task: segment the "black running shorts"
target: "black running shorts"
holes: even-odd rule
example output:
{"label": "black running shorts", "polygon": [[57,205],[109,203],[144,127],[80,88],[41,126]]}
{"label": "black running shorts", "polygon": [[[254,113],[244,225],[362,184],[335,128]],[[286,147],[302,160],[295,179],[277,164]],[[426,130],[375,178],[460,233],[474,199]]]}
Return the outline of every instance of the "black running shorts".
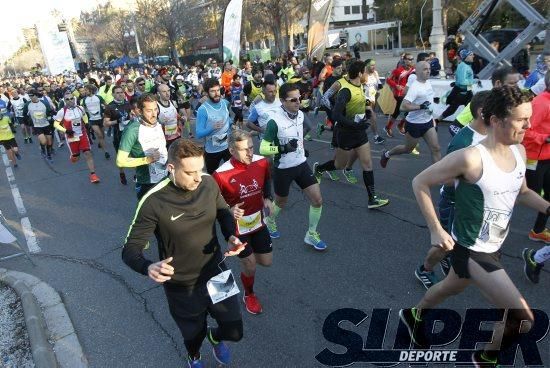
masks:
{"label": "black running shorts", "polygon": [[298,166],[284,169],[274,168],[273,173],[274,193],[280,197],[287,197],[289,193],[290,187],[292,182],[295,181],[302,190],[310,186],[318,183],[306,160]]}
{"label": "black running shorts", "polygon": [[15,147],[18,147],[18,145],[14,137],[12,139],[0,141],[0,144],[7,150],[9,150]]}
{"label": "black running shorts", "polygon": [[253,233],[239,236],[240,241],[247,244],[244,250],[240,253],[238,255],[239,258],[245,258],[249,256],[254,253],[259,254],[267,254],[272,252],[272,244],[268,229],[265,225],[257,231]]}
{"label": "black running shorts", "polygon": [[411,137],[415,138],[419,138],[423,137],[426,132],[435,127],[433,120],[428,121],[430,122],[417,124],[406,121],[405,128],[405,132],[409,134]]}
{"label": "black running shorts", "polygon": [[89,122],[91,126],[97,126],[101,128],[103,128],[103,120],[99,119],[101,120],[90,120]]}
{"label": "black running shorts", "polygon": [[337,147],[341,149],[346,151],[354,149],[360,147],[368,142],[368,136],[365,130],[356,131],[358,130],[345,130],[340,127],[336,135],[336,139]]}
{"label": "black running shorts", "polygon": [[33,130],[33,134],[38,136],[39,135],[43,134],[44,135],[49,135],[49,136],[53,135],[53,129],[51,126],[47,126],[45,127],[34,127]]}
{"label": "black running shorts", "polygon": [[456,244],[450,254],[451,260],[451,265],[454,271],[458,276],[460,278],[471,278],[468,266],[469,259],[471,259],[482,267],[488,273],[503,269],[503,267],[500,261],[501,255],[500,251],[492,253],[488,253],[476,252],[458,244]]}

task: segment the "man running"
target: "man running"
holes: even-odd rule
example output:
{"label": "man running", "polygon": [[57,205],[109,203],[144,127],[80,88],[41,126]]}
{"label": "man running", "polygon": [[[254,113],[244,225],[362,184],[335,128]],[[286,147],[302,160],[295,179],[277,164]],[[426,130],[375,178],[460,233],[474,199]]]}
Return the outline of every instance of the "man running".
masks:
{"label": "man running", "polygon": [[[130,121],[131,104],[125,99],[124,90],[119,86],[115,86],[112,90],[114,97],[113,101],[106,106],[103,123],[105,127],[113,127],[113,144],[116,152],[118,152],[123,131]],[[119,174],[121,185],[127,185],[127,180],[123,168],[119,166]]]}
{"label": "man running", "polygon": [[381,155],[380,164],[384,169],[392,156],[411,153],[416,146],[420,138],[423,138],[431,150],[433,163],[441,160],[441,155],[436,128],[436,125],[432,115],[432,109],[434,94],[430,81],[428,80],[430,73],[430,66],[428,62],[422,61],[416,64],[416,70],[417,80],[411,85],[401,103],[401,111],[407,111],[405,130],[405,144],[396,146],[390,150],[384,150]]}
{"label": "man running", "polygon": [[52,113],[50,106],[42,101],[38,93],[35,89],[31,89],[28,94],[31,100],[24,108],[23,113],[24,116],[28,116],[32,119],[33,131],[38,137],[40,145],[42,157],[46,159],[50,163],[52,163],[52,151],[53,137],[52,139],[53,130],[52,126],[48,120],[48,118]]}
{"label": "man running", "polygon": [[13,114],[16,124],[22,127],[21,131],[23,135],[25,143],[32,143],[32,124],[30,124],[31,120],[26,118],[24,114],[24,107],[29,101],[22,96],[20,96],[17,88],[13,88],[10,92],[11,97],[10,100],[13,111]]}
{"label": "man running", "polygon": [[[528,187],[537,193],[544,191],[543,198],[548,201],[550,197],[550,105],[550,73],[547,72],[544,78],[546,90],[533,99],[532,103],[533,113],[531,120],[531,128],[527,130],[523,143],[527,153],[527,165],[526,178]],[[550,258],[550,232],[546,227],[548,216],[546,212],[539,212],[533,227],[529,234],[529,239],[547,244],[537,251],[529,248],[525,248],[522,255],[525,262],[525,266],[524,270],[526,275],[531,282],[535,283],[539,283],[539,275],[545,261]]]}
{"label": "man running", "polygon": [[[486,138],[487,132],[487,128],[483,120],[482,112],[483,104],[491,91],[479,91],[473,98],[468,108],[472,110],[473,121],[457,133],[451,141],[447,149],[447,155],[457,150],[478,144],[481,141]],[[439,247],[431,247],[428,252],[424,261],[415,271],[415,275],[423,284],[426,290],[439,281],[434,271],[435,266],[440,262],[443,274],[447,276],[450,266],[450,261],[445,250]],[[440,198],[438,203],[439,217],[442,226],[445,231],[450,232],[454,218],[455,194],[455,189],[453,185],[444,185],[440,191]]]}
{"label": "man running", "polygon": [[367,108],[370,112],[370,120],[371,129],[373,133],[373,142],[376,144],[381,144],[385,142],[385,139],[381,137],[378,133],[377,122],[377,117],[375,112],[376,100],[376,96],[378,92],[378,87],[381,83],[378,73],[376,69],[376,63],[374,59],[367,59],[365,62],[367,66],[366,74],[366,78],[364,80],[363,86],[365,90],[366,101],[367,103]]}
{"label": "man running", "polygon": [[85,125],[88,124],[88,118],[84,110],[81,106],[76,105],[76,98],[68,90],[64,95],[64,106],[57,113],[54,118],[54,127],[58,130],[66,135],[66,139],[68,143],[70,155],[70,161],[75,163],[79,160],[81,151],[83,153],[90,173],[89,178],[91,183],[99,183],[100,179],[96,174],[93,158],[90,149],[90,143]]}
{"label": "man running", "polygon": [[[390,117],[387,124],[384,129],[388,137],[393,137],[392,128],[401,111],[408,111],[400,109],[405,93],[408,77],[415,72],[415,68],[413,67],[414,57],[409,53],[405,53],[403,56],[403,65],[398,65],[392,72],[389,78],[385,80],[392,90],[395,99],[397,103],[394,112]],[[405,135],[405,117],[398,123],[398,129],[401,134]]]}
{"label": "man running", "polygon": [[197,138],[204,138],[205,142],[205,162],[207,173],[212,174],[219,166],[221,160],[228,161],[232,155],[229,153],[227,140],[230,129],[229,106],[229,102],[225,99],[221,98],[220,82],[214,78],[210,78],[205,81],[203,86],[208,95],[208,99],[200,106],[197,112],[196,127],[196,134]]}
{"label": "man running", "polygon": [[389,204],[389,200],[378,198],[375,193],[374,178],[370,145],[366,130],[369,126],[370,112],[367,108],[363,84],[367,76],[367,66],[364,61],[355,61],[349,66],[348,73],[349,81],[344,78],[339,80],[341,87],[338,93],[332,115],[337,125],[336,136],[337,147],[335,159],[320,165],[315,162],[313,170],[316,177],[320,183],[323,172],[345,168],[350,159],[351,151],[355,151],[361,162],[363,169],[363,178],[368,194],[368,208],[372,209],[382,207]]}
{"label": "man running", "polygon": [[264,82],[261,91],[261,95],[264,97],[259,101],[254,103],[251,107],[249,113],[247,125],[248,128],[259,133],[261,138],[265,132],[266,127],[272,113],[281,108],[281,100],[277,98],[277,87],[275,78],[272,76],[267,76]]}
{"label": "man running", "polygon": [[[221,195],[218,186],[211,176],[202,173],[204,165],[203,149],[187,139],[179,139],[170,146],[167,167],[170,176],[161,181],[140,200],[122,251],[123,261],[135,271],[145,275],[163,286],[168,302],[170,313],[181,332],[188,355],[187,362],[190,368],[204,368],[199,350],[205,338],[212,344],[214,357],[220,364],[229,364],[231,359],[230,350],[224,341],[240,341],[243,334],[242,316],[236,294],[213,303],[212,295],[206,284],[227,269],[214,227],[217,220],[228,246],[225,256],[235,256],[245,248],[235,235],[235,223],[228,206]],[[159,250],[160,261],[154,262],[145,258],[143,251],[155,230],[160,235]],[[218,328],[207,327],[207,315],[216,320]],[[151,103],[152,108],[156,108],[156,103]]]}
{"label": "man running", "polygon": [[270,113],[270,119],[267,124],[265,134],[260,146],[260,154],[267,156],[274,156],[273,183],[274,181],[275,202],[273,210],[265,221],[272,238],[279,238],[280,234],[277,230],[276,219],[280,212],[287,204],[290,187],[293,181],[297,183],[309,200],[310,204],[309,215],[309,227],[304,239],[305,243],[311,245],[315,250],[324,251],[327,247],[326,243],[320,239],[320,234],[316,231],[322,212],[322,199],[320,187],[311,169],[307,163],[303,143],[303,132],[304,116],[300,109],[300,92],[295,85],[286,83],[282,85],[279,91],[282,106]]}
{"label": "man running", "polygon": [[243,299],[247,311],[252,314],[258,314],[262,312],[262,306],[253,290],[257,264],[265,267],[272,265],[272,245],[269,233],[265,224],[264,216],[273,209],[269,163],[264,157],[253,154],[254,146],[251,133],[241,130],[234,130],[229,136],[229,148],[232,158],[217,169],[213,175],[220,188],[221,193],[231,209],[236,222],[236,234],[243,243],[247,244],[245,248],[238,256],[241,260],[241,279],[245,293]]}
{"label": "man running", "polygon": [[[428,289],[424,297],[414,308],[400,310],[400,317],[409,330],[412,340],[422,348],[429,348],[430,344],[423,331],[431,328],[429,309],[436,307],[448,297],[460,293],[473,283],[496,308],[507,309],[505,324],[496,324],[494,336],[500,336],[472,355],[472,361],[476,367],[497,367],[499,353],[515,343],[521,334],[529,331],[534,320],[532,311],[500,263],[500,248],[508,233],[510,220],[516,200],[525,205],[541,212],[550,212],[550,203],[528,188],[525,181],[525,150],[520,144],[528,127],[532,111],[529,96],[515,87],[504,86],[492,90],[483,107],[483,119],[488,128],[488,137],[475,146],[453,152],[418,175],[413,181],[413,188],[417,201],[430,229],[431,244],[453,252],[451,258],[452,266],[447,277],[441,282]],[[455,199],[455,216],[451,234],[446,232],[438,220],[431,198],[430,187],[456,180]]]}
{"label": "man running", "polygon": [[6,107],[0,107],[0,144],[6,149],[6,153],[14,168],[18,168],[17,159],[21,159],[18,149],[18,145],[15,139],[15,136],[10,127],[11,120],[8,115],[8,111]]}
{"label": "man running", "polygon": [[167,148],[177,139],[181,137],[182,128],[181,125],[180,118],[175,102],[170,99],[171,92],[168,85],[162,84],[157,87],[158,103],[158,119],[164,132]]}
{"label": "man running", "polygon": [[166,177],[167,146],[164,133],[160,124],[157,124],[158,107],[157,102],[157,98],[152,94],[148,93],[143,93],[137,100],[137,118],[129,124],[124,131],[117,154],[116,162],[118,167],[136,167],[136,194],[139,201],[154,185]]}
{"label": "man running", "polygon": [[103,126],[103,116],[105,108],[105,102],[102,97],[97,94],[97,87],[93,84],[87,84],[85,87],[87,91],[87,96],[82,100],[82,104],[87,114],[88,114],[89,122],[98,141],[98,145],[104,152],[105,159],[110,159],[110,155],[106,148]]}

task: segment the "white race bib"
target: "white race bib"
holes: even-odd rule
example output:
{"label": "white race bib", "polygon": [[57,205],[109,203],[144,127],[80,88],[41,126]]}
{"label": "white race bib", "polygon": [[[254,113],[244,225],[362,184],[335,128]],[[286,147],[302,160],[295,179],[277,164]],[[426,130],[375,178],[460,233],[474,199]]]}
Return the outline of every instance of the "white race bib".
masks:
{"label": "white race bib", "polygon": [[262,220],[261,211],[257,212],[249,215],[243,216],[237,221],[237,227],[239,235],[244,235],[252,232],[258,229],[263,225]]}
{"label": "white race bib", "polygon": [[223,133],[223,134],[212,135],[212,143],[214,147],[218,147],[223,146],[226,144],[227,140],[227,133]]}
{"label": "white race bib", "polygon": [[240,292],[232,273],[231,270],[227,270],[211,278],[207,283],[207,287],[208,293],[213,303],[213,305],[228,298],[239,293]]}

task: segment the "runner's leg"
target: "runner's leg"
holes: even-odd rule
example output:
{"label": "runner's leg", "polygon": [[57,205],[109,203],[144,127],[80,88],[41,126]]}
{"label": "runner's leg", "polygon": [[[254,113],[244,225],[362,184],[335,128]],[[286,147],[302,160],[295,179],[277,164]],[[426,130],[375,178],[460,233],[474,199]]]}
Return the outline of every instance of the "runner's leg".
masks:
{"label": "runner's leg", "polygon": [[429,147],[431,151],[432,156],[432,160],[434,163],[440,160],[441,160],[441,149],[438,140],[438,136],[435,127],[430,129],[423,135],[423,138]]}

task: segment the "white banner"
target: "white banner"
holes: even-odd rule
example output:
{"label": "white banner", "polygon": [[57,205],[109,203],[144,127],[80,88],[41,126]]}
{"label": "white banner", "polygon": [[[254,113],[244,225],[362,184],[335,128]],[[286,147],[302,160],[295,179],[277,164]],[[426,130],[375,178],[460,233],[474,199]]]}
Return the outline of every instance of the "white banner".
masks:
{"label": "white banner", "polygon": [[59,32],[56,22],[46,22],[48,21],[37,24],[37,28],[39,41],[45,62],[50,74],[54,75],[63,73],[65,71],[75,71],[75,67],[68,39],[66,32]]}
{"label": "white banner", "polygon": [[231,0],[226,9],[224,20],[223,37],[223,61],[232,60],[234,66],[238,67],[239,63],[241,28],[242,10],[243,0]]}

